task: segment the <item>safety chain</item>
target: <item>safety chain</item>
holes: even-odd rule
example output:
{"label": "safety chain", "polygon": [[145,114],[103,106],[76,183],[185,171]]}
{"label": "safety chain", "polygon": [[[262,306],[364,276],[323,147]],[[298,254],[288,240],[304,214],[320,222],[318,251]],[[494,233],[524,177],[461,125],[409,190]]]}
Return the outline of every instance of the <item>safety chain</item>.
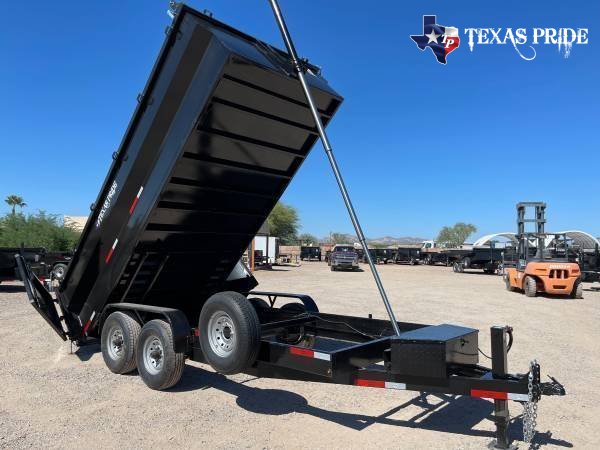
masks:
{"label": "safety chain", "polygon": [[536,359],[530,362],[530,369],[528,377],[528,401],[524,404],[523,421],[523,430],[524,442],[528,444],[531,443],[536,431],[537,421],[538,397],[534,392],[534,374],[538,366]]}

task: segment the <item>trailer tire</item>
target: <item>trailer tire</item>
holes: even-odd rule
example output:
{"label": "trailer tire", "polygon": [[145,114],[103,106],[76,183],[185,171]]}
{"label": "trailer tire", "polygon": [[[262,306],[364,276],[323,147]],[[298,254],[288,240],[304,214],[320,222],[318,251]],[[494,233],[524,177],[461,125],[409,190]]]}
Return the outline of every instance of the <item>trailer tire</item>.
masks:
{"label": "trailer tire", "polygon": [[185,365],[185,357],[184,353],[177,353],[174,349],[174,339],[171,327],[165,320],[156,319],[148,322],[143,326],[138,340],[136,356],[138,371],[145,384],[152,389],[157,390],[164,390],[173,386],[178,383],[182,375]]}
{"label": "trailer tire", "polygon": [[127,312],[116,311],[110,314],[105,321],[102,327],[101,336],[101,350],[104,361],[111,372],[118,374],[124,374],[133,371],[136,367],[136,349],[141,329],[141,326],[131,313]]}
{"label": "trailer tire", "polygon": [[59,281],[59,282],[63,280],[64,277],[67,270],[68,265],[61,263],[59,263],[54,266],[52,270],[52,274],[53,278]]}
{"label": "trailer tire", "polygon": [[571,294],[571,298],[576,299],[583,299],[583,287],[582,283],[580,279],[578,279],[575,283]]}
{"label": "trailer tire", "polygon": [[452,267],[453,271],[453,272],[457,273],[459,272],[458,268],[458,264],[459,263],[455,262]]}
{"label": "trailer tire", "polygon": [[255,362],[260,346],[261,335],[259,318],[252,304],[242,294],[230,291],[215,294],[209,298],[203,307],[199,318],[200,342],[203,353],[207,361],[217,372],[225,374],[233,374],[241,372]]}
{"label": "trailer tire", "polygon": [[537,294],[537,284],[535,278],[534,278],[530,276],[526,276],[523,283],[524,288],[524,292],[527,297],[535,297]]}

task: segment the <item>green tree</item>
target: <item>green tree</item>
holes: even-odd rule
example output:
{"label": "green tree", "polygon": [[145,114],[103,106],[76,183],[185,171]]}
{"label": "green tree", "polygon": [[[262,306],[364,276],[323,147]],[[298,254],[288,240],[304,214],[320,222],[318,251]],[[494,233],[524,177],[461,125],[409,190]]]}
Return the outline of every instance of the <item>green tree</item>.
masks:
{"label": "green tree", "polygon": [[22,214],[8,214],[0,218],[0,247],[19,247],[22,243],[27,247],[43,247],[50,251],[63,251],[72,250],[76,245],[79,239],[80,233],[73,229],[64,225],[58,216],[48,214],[43,211],[41,211],[36,214],[26,216]]}
{"label": "green tree", "polygon": [[298,236],[298,240],[300,245],[307,245],[311,244],[315,245],[319,244],[319,239],[313,235],[309,233],[303,233]]}
{"label": "green tree", "polygon": [[12,209],[12,215],[14,216],[16,212],[15,210],[17,206],[21,208],[25,207],[26,205],[23,198],[20,196],[13,194],[6,197],[5,201]]}
{"label": "green tree", "polygon": [[477,228],[472,224],[468,224],[460,222],[450,227],[445,226],[441,229],[436,240],[439,243],[449,245],[447,246],[457,247],[463,244],[469,236],[477,231]]}
{"label": "green tree", "polygon": [[289,205],[279,202],[278,202],[270,214],[267,220],[270,234],[279,238],[281,244],[286,245],[294,244],[297,240],[297,234],[299,226],[299,220],[297,210]]}

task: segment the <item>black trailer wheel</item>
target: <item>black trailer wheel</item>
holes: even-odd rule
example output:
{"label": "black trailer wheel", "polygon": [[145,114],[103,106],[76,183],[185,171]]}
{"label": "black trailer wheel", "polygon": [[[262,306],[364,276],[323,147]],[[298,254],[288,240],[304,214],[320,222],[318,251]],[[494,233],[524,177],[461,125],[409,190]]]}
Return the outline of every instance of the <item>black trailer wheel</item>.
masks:
{"label": "black trailer wheel", "polygon": [[171,387],[178,383],[182,375],[185,365],[185,355],[182,353],[176,353],[174,349],[173,339],[173,333],[170,325],[163,320],[154,319],[148,322],[143,326],[138,340],[136,356],[138,371],[145,384],[152,389],[157,390],[163,390]]}
{"label": "black trailer wheel", "polygon": [[202,308],[199,321],[200,337],[200,344],[204,355],[211,366],[218,372],[225,374],[233,374],[241,372],[253,364],[256,359],[260,345],[260,323],[256,312],[250,301],[237,292],[228,291],[217,293],[210,297]]}
{"label": "black trailer wheel", "polygon": [[409,265],[414,266],[416,263],[414,259],[415,258],[410,258],[409,263]]}
{"label": "black trailer wheel", "polygon": [[335,266],[331,265],[330,270],[332,271],[336,271],[336,270]]}
{"label": "black trailer wheel", "polygon": [[530,276],[526,276],[523,284],[524,286],[524,292],[527,297],[535,297],[537,294],[537,284],[535,278],[534,278]]}
{"label": "black trailer wheel", "polygon": [[132,371],[136,368],[136,346],[140,334],[141,326],[137,321],[130,313],[117,311],[110,314],[103,324],[101,334],[101,350],[104,361],[107,366],[113,373],[122,374],[128,373]]}
{"label": "black trailer wheel", "polygon": [[458,268],[458,264],[459,263],[455,262],[452,267],[453,268],[453,272],[457,273],[458,272],[459,272]]}
{"label": "black trailer wheel", "polygon": [[62,263],[58,263],[53,267],[52,274],[53,278],[59,281],[60,283],[64,277],[67,269],[67,265]]}
{"label": "black trailer wheel", "polygon": [[573,289],[571,293],[571,298],[576,299],[583,299],[583,287],[582,283],[580,279],[578,279],[575,283]]}

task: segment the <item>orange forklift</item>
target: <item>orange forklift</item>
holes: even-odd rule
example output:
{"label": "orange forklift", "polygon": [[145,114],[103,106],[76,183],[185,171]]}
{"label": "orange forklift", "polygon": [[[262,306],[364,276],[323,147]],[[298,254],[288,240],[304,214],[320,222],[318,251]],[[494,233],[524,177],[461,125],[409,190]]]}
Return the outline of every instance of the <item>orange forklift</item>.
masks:
{"label": "orange forklift", "polygon": [[[542,202],[522,202],[517,204],[518,230],[518,245],[512,259],[505,253],[505,273],[504,278],[507,290],[512,291],[518,290],[524,292],[527,297],[534,297],[539,293],[567,296],[571,298],[583,298],[581,279],[581,273],[578,263],[569,260],[568,244],[566,235],[549,234],[545,233],[545,212],[546,204]],[[533,223],[535,227],[535,232],[526,231],[526,223]],[[527,218],[528,208],[535,210],[535,218]],[[554,248],[547,247],[547,242],[553,239]]]}

